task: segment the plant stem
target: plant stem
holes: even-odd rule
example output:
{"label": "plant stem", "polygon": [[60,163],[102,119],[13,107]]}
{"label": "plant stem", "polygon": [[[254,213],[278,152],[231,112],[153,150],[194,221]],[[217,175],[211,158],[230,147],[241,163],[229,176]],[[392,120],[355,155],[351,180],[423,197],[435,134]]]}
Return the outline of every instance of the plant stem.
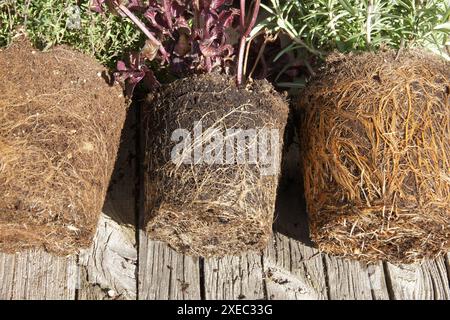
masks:
{"label": "plant stem", "polygon": [[240,16],[241,26],[242,33],[240,43],[239,50],[237,74],[237,84],[238,86],[242,84],[243,72],[243,63],[245,51],[247,37],[250,33],[254,26],[259,12],[260,4],[260,0],[256,0],[254,6],[251,19],[249,25],[245,28],[245,0],[241,0],[240,3],[241,12]]}
{"label": "plant stem", "polygon": [[118,4],[118,9],[122,11],[129,19],[133,21],[133,22],[154,44],[158,46],[158,49],[165,60],[169,56],[167,52],[159,40],[156,39],[153,35],[146,27],[144,23],[137,17],[125,6],[121,4],[119,6]]}
{"label": "plant stem", "polygon": [[238,60],[237,79],[237,84],[239,87],[242,83],[243,71],[243,63],[245,48],[245,44],[246,40],[245,37],[242,37],[240,41],[239,52]]}
{"label": "plant stem", "polygon": [[170,2],[164,1],[163,0],[163,4],[165,13],[164,13],[166,17],[169,27],[170,30],[172,30],[173,26],[171,10],[169,3]]}
{"label": "plant stem", "polygon": [[193,23],[194,29],[200,29],[200,5],[199,0],[194,0],[193,2],[194,14]]}
{"label": "plant stem", "polygon": [[327,54],[325,53],[320,51],[313,48],[308,45],[302,40],[301,39],[296,37],[297,36],[288,31],[290,30],[283,29],[291,39],[294,42],[298,44],[306,49],[312,53],[318,56],[322,57]]}
{"label": "plant stem", "polygon": [[254,64],[250,72],[249,73],[248,77],[251,78],[258,64],[262,57],[264,52],[267,45],[267,43],[275,41],[278,35],[277,33],[276,35],[272,37],[270,36],[265,35],[265,37],[264,41],[261,46]]}
{"label": "plant stem", "polygon": [[240,3],[240,23],[242,35],[244,33],[245,29],[245,17],[246,15],[245,0],[241,0]]}
{"label": "plant stem", "polygon": [[[247,46],[245,52],[243,66],[243,75],[245,78],[246,74],[246,73],[250,48],[254,39],[259,36],[266,33],[266,31],[265,30],[261,30],[250,38],[248,39]],[[251,71],[249,74],[250,77],[251,73]]]}
{"label": "plant stem", "polygon": [[366,42],[368,46],[370,46],[372,41],[371,42],[372,23],[372,19],[373,7],[374,3],[373,0],[369,0],[367,9],[366,26]]}
{"label": "plant stem", "polygon": [[251,32],[256,23],[256,20],[259,12],[260,4],[260,0],[256,0],[254,6],[252,16],[252,18],[250,22],[244,35],[244,37],[247,37]]}

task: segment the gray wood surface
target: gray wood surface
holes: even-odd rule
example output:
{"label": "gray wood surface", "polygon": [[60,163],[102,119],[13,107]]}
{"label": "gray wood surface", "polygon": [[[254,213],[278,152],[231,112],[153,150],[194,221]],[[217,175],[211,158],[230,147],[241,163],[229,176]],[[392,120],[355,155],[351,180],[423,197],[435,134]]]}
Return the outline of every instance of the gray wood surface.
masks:
{"label": "gray wood surface", "polygon": [[148,239],[144,232],[141,231],[140,241],[139,268],[139,299],[146,300],[163,300],[200,299],[200,268],[199,259],[185,256],[177,253],[166,244]]}
{"label": "gray wood surface", "polygon": [[395,266],[391,264],[387,264],[388,281],[391,283],[392,299],[401,300],[411,300],[422,299],[429,300],[433,299],[438,300],[450,300],[449,276],[445,257],[441,257],[433,261],[427,261],[421,265],[407,265]]}
{"label": "gray wood surface", "polygon": [[298,151],[294,145],[287,153],[283,169],[284,175],[281,179],[275,214],[274,234],[264,253],[263,260],[268,299],[328,299],[325,269],[324,270],[323,256],[313,246],[309,237],[308,223],[302,190],[298,177],[300,176],[297,158]]}
{"label": "gray wood surface", "polygon": [[264,255],[264,269],[266,280],[268,298],[278,300],[294,300],[327,299],[326,283],[326,279],[323,266],[322,255],[316,250],[306,246],[300,242],[289,238],[279,233],[275,233]]}
{"label": "gray wood surface", "polygon": [[225,299],[229,300],[258,299],[265,299],[265,293],[263,277],[262,259],[260,254],[254,253],[249,253],[239,256],[228,256],[221,258],[210,258],[204,260],[205,298],[208,300],[218,300]]}
{"label": "gray wood surface", "polygon": [[381,264],[371,266],[371,270],[369,272],[367,265],[356,261],[329,256],[325,254],[325,263],[328,282],[329,298],[333,300],[361,300],[384,299],[389,298],[387,289],[384,278],[381,274],[383,273]]}
{"label": "gray wood surface", "polygon": [[78,299],[135,299],[137,295],[136,273],[137,253],[134,237],[130,237],[126,230],[108,216],[102,215],[94,241],[94,243],[91,248],[80,253],[78,266],[80,270],[80,277],[78,295]]}
{"label": "gray wood surface", "polygon": [[71,300],[75,299],[77,279],[77,274],[76,261],[75,257],[63,258],[51,255],[42,251],[37,251],[31,250],[25,252],[14,254],[0,254],[0,299],[26,300],[58,300],[67,299]]}

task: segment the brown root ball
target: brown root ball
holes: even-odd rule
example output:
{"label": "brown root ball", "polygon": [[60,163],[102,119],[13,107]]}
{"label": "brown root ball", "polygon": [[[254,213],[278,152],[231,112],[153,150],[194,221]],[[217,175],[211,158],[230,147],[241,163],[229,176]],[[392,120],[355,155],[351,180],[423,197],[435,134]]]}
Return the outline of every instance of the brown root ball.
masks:
{"label": "brown root ball", "polygon": [[44,53],[34,49],[23,40],[0,52],[0,251],[14,252],[33,247],[41,247],[60,255],[70,254],[90,245],[103,204],[115,160],[127,106],[120,87],[108,85],[101,75],[106,73],[104,68],[92,58],[62,46]]}
{"label": "brown root ball", "polygon": [[[284,130],[287,119],[288,109],[285,99],[275,92],[270,84],[265,81],[256,82],[246,88],[237,88],[232,78],[216,74],[208,74],[177,81],[165,87],[144,107],[145,159],[144,167],[145,227],[151,238],[169,243],[172,247],[181,252],[197,256],[218,256],[237,254],[250,250],[259,250],[265,247],[271,234],[278,181]],[[258,154],[256,163],[250,161],[250,152],[256,146],[260,152],[262,129],[278,132],[277,142],[278,148],[270,140],[268,149],[275,171],[261,174],[266,164]],[[246,145],[240,151],[235,140],[238,135],[227,130],[254,130],[257,135],[245,137]],[[186,143],[180,154],[188,156],[173,159],[172,152],[179,143]],[[184,139],[179,141],[180,136],[173,136],[177,129],[186,130]],[[228,142],[232,143],[231,151],[236,157],[226,158]],[[218,148],[209,149],[213,142],[221,140],[225,143]],[[245,161],[238,161],[239,154],[245,157]],[[197,157],[196,150],[202,150]]]}
{"label": "brown root ball", "polygon": [[417,50],[401,52],[398,56],[392,51],[346,55],[333,55],[301,95],[300,102],[302,117],[299,129],[302,146],[302,157],[305,193],[310,222],[311,237],[323,252],[371,261],[382,259],[395,263],[408,263],[435,257],[450,250],[450,111],[449,107],[450,71],[448,63],[433,55]]}

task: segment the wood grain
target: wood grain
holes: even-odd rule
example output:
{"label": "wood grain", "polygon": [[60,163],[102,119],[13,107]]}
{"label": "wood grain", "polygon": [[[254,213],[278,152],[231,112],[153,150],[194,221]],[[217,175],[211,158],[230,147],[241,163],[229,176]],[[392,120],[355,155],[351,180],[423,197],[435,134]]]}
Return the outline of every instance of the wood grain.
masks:
{"label": "wood grain", "polygon": [[449,276],[446,265],[445,257],[441,257],[433,261],[427,261],[420,265],[403,265],[397,266],[387,263],[386,265],[392,298],[396,300],[446,300],[450,299],[449,282]]}
{"label": "wood grain", "polygon": [[11,255],[0,253],[0,299],[25,300],[75,300],[77,282],[78,278],[76,264],[76,257],[57,257],[47,253],[42,250],[32,250]]}
{"label": "wood grain", "polygon": [[219,300],[223,299],[227,300],[260,299],[265,299],[265,292],[263,278],[262,259],[260,254],[254,253],[248,253],[241,256],[228,256],[221,258],[214,258],[204,259],[205,298],[208,300]]}
{"label": "wood grain", "polygon": [[107,216],[102,215],[99,224],[97,232],[95,236],[93,246],[89,249],[82,252],[79,258],[79,266],[81,270],[81,277],[80,287],[78,293],[78,299],[135,299],[137,294],[136,270],[137,258],[137,253],[134,238],[127,235],[122,226]]}
{"label": "wood grain", "polygon": [[294,300],[327,299],[326,285],[326,281],[322,259],[322,256],[317,250],[307,246],[300,242],[289,238],[279,233],[275,233],[272,240],[264,254],[264,268],[266,280],[268,298],[279,300],[285,299]]}
{"label": "wood grain", "polygon": [[147,235],[140,230],[139,274],[139,299],[144,300],[181,300],[200,299],[200,272],[199,259],[186,256],[177,253],[166,244],[148,239]]}
{"label": "wood grain", "polygon": [[299,167],[299,151],[297,142],[285,147],[285,154],[281,179],[277,198],[275,216],[274,233],[270,242],[264,253],[264,258],[263,262],[268,299],[327,299],[326,280],[323,263],[322,256],[314,246],[309,237],[308,221],[301,182],[301,175]]}
{"label": "wood grain", "polygon": [[388,293],[384,278],[382,264],[373,265],[369,268],[366,264],[357,261],[334,257],[325,255],[325,260],[329,298],[332,300],[361,300],[384,299],[388,299]]}

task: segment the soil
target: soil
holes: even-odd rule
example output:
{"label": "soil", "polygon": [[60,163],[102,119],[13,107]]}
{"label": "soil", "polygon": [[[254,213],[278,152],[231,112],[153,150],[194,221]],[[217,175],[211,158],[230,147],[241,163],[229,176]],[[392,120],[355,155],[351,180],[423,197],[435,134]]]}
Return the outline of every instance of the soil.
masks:
{"label": "soil", "polygon": [[33,48],[24,40],[15,43],[9,48],[0,51],[0,245],[0,251],[13,252],[33,247],[43,247],[49,251],[62,255],[73,253],[90,245],[103,204],[115,160],[127,108],[127,104],[120,87],[109,85],[105,79],[106,70],[92,58],[65,47],[59,47],[47,52],[41,52]]}
{"label": "soil", "polygon": [[[165,87],[155,95],[150,97],[148,103],[144,108],[145,152],[144,173],[146,229],[153,239],[165,241],[180,252],[198,256],[220,256],[228,254],[236,254],[249,250],[259,250],[265,246],[271,233],[279,170],[272,175],[261,175],[260,163],[207,164],[205,154],[198,159],[193,159],[191,164],[171,161],[171,153],[177,142],[171,141],[172,133],[179,128],[185,129],[194,137],[194,122],[202,120],[203,132],[224,132],[232,128],[245,130],[261,128],[276,129],[279,134],[277,156],[277,165],[280,165],[284,131],[288,113],[287,103],[283,97],[274,91],[271,85],[265,81],[257,81],[244,88],[237,88],[233,78],[216,74],[209,74],[177,81]],[[210,134],[205,133],[199,140],[200,144],[215,141]],[[255,141],[248,141],[247,147],[255,146]]]}
{"label": "soil", "polygon": [[419,50],[403,50],[399,56],[393,51],[345,55],[332,55],[300,97],[300,109],[305,114],[298,127],[302,141],[302,155],[304,182],[312,238],[322,251],[368,261],[384,260],[396,263],[410,263],[444,254],[450,250],[450,91],[450,65],[438,57]]}

